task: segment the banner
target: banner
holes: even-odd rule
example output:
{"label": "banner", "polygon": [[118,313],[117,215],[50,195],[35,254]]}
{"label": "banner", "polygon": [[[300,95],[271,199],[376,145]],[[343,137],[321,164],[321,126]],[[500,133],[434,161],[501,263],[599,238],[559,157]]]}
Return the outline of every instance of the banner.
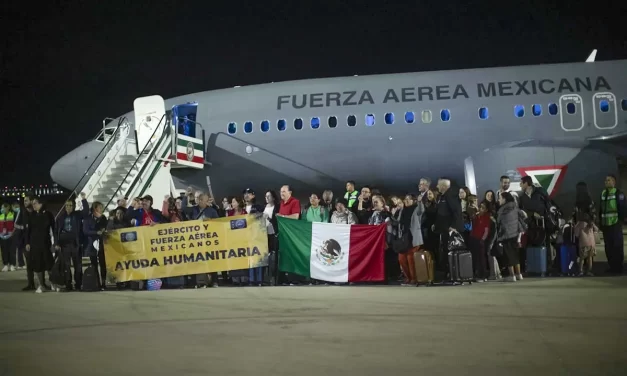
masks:
{"label": "banner", "polygon": [[268,243],[265,219],[248,215],[199,221],[200,220],[121,229],[106,233],[104,246],[108,280],[112,282],[120,282],[179,276],[268,266]]}

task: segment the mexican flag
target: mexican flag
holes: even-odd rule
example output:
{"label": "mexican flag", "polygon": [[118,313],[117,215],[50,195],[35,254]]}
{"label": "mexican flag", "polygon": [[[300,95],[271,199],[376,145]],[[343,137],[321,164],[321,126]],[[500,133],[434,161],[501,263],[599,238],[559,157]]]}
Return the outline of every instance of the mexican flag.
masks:
{"label": "mexican flag", "polygon": [[384,281],[384,256],[386,225],[373,226],[367,225],[354,225],[321,223],[278,217],[279,233],[279,270],[330,282]]}

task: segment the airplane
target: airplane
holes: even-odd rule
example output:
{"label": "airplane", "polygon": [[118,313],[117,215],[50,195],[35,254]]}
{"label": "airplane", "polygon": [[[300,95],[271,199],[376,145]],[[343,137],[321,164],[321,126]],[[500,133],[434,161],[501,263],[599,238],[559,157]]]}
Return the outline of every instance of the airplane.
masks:
{"label": "airplane", "polygon": [[[473,194],[483,195],[484,191],[498,189],[500,176],[506,175],[515,186],[522,176],[528,175],[562,205],[572,207],[576,182],[586,181],[594,198],[600,194],[607,174],[619,175],[619,159],[627,156],[625,142],[627,135],[627,60],[554,64],[300,80],[230,88],[189,94],[165,100],[166,109],[189,105],[194,109],[189,117],[202,125],[205,132],[205,167],[199,170],[171,169],[172,179],[177,190],[192,186],[206,191],[210,177],[210,189],[217,200],[232,195],[240,196],[244,188],[256,189],[259,199],[267,189],[278,191],[284,183],[291,186],[296,197],[301,198],[330,189],[343,197],[347,180],[378,188],[386,194],[416,192],[419,179],[446,176],[469,187]],[[128,112],[105,126],[96,137],[66,154],[51,167],[51,178],[67,189],[74,188],[103,146],[106,135],[111,135],[122,116],[133,120],[133,112]],[[588,59],[594,61],[596,49]]]}

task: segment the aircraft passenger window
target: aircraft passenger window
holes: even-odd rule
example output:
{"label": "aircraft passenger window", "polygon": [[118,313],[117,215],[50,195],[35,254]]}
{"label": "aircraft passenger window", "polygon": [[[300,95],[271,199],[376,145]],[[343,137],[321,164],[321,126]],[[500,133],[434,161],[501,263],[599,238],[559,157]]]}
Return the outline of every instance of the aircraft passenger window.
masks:
{"label": "aircraft passenger window", "polygon": [[269,131],[270,129],[270,125],[268,120],[265,120],[261,122],[261,131],[265,133]]}
{"label": "aircraft passenger window", "polygon": [[567,110],[568,114],[574,115],[576,112],[576,107],[574,103],[568,103],[567,106]]}
{"label": "aircraft passenger window", "polygon": [[331,128],[335,128],[337,125],[337,118],[334,116],[332,116],[328,118],[328,126]]}
{"label": "aircraft passenger window", "polygon": [[558,113],[558,105],[554,103],[550,103],[548,107],[549,109],[549,114],[553,116],[557,115]]}
{"label": "aircraft passenger window", "polygon": [[232,134],[230,135],[236,134],[237,128],[237,124],[233,122],[231,123],[229,123],[228,126],[227,130],[228,134]]}
{"label": "aircraft passenger window", "polygon": [[603,113],[609,112],[609,102],[606,100],[601,100],[599,103],[599,107],[601,112],[605,112]]}
{"label": "aircraft passenger window", "polygon": [[349,115],[347,118],[347,125],[351,127],[354,127],[356,124],[356,116],[354,115]]}
{"label": "aircraft passenger window", "polygon": [[392,113],[386,113],[384,117],[385,124],[391,125],[394,124],[394,114]]}
{"label": "aircraft passenger window", "polygon": [[303,123],[302,119],[298,118],[294,120],[294,129],[297,130],[301,130],[303,127]]}
{"label": "aircraft passenger window", "polygon": [[540,116],[542,113],[542,106],[539,104],[536,104],[532,105],[532,114],[535,116]]}
{"label": "aircraft passenger window", "polygon": [[431,123],[432,119],[432,114],[430,110],[423,110],[422,112],[422,116],[421,116],[423,124],[424,123]]}
{"label": "aircraft passenger window", "polygon": [[373,126],[375,123],[375,118],[374,114],[367,114],[365,118],[365,122],[367,126]]}
{"label": "aircraft passenger window", "polygon": [[482,108],[479,108],[479,117],[480,119],[485,120],[489,118],[489,113],[488,108],[484,107],[480,107]]}
{"label": "aircraft passenger window", "polygon": [[407,124],[411,124],[414,123],[415,119],[415,116],[413,112],[408,111],[408,112],[405,113],[405,121]]}
{"label": "aircraft passenger window", "polygon": [[281,132],[286,130],[286,120],[282,119],[281,119],[277,121],[277,127],[278,131],[282,131]]}
{"label": "aircraft passenger window", "polygon": [[248,134],[253,132],[253,123],[249,121],[244,123],[244,132]]}
{"label": "aircraft passenger window", "polygon": [[627,99],[623,99],[621,102],[621,107],[623,111],[627,111]]}
{"label": "aircraft passenger window", "polygon": [[440,114],[441,120],[441,121],[446,122],[448,122],[450,119],[450,111],[447,109],[443,109]]}
{"label": "aircraft passenger window", "polygon": [[525,109],[523,105],[516,105],[514,108],[514,113],[516,117],[520,118],[524,117],[525,113]]}
{"label": "aircraft passenger window", "polygon": [[311,120],[311,128],[314,129],[318,129],[320,125],[320,119],[317,117],[313,117]]}

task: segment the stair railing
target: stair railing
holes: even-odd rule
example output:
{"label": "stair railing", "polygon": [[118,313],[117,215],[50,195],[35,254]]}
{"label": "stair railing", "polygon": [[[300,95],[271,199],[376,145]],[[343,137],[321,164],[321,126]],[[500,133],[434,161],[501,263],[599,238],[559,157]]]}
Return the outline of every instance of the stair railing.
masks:
{"label": "stair railing", "polygon": [[[119,185],[109,201],[104,205],[105,209],[109,207],[109,206],[117,196],[125,183],[126,180],[146,151],[149,146],[153,146],[147,156],[146,161],[129,187],[129,191],[130,193],[143,174],[150,161],[156,152],[164,137],[166,137],[169,133],[169,124],[165,113],[160,120],[149,140],[152,140],[156,133],[160,128],[164,122],[163,126],[164,130],[163,133],[157,142],[153,145],[151,141],[147,142],[143,149],[139,153],[133,164]],[[137,141],[137,134],[135,130],[136,139]]]}
{"label": "stair railing", "polygon": [[[71,191],[70,195],[67,197],[66,202],[72,200],[72,196],[78,196],[78,190],[82,183],[84,178],[89,174],[91,178],[90,172],[92,168],[96,163],[103,152],[106,154],[105,149],[108,153],[108,149],[115,143],[121,127],[123,122],[128,119],[124,116],[119,120],[114,132],[111,136],[105,143],[103,147],[83,174],[75,186]],[[55,216],[55,221],[65,208],[62,207]]]}

